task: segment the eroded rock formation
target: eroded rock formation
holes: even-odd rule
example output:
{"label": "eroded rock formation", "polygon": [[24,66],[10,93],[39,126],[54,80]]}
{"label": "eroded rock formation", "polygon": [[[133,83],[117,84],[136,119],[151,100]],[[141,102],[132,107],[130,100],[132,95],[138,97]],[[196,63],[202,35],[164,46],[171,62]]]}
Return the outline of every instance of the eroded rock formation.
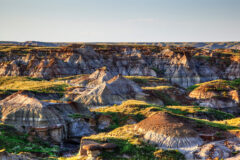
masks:
{"label": "eroded rock formation", "polygon": [[144,133],[144,138],[145,140],[158,145],[159,147],[168,148],[172,148],[191,147],[200,145],[204,142],[202,140],[194,130],[188,124],[190,123],[185,119],[180,117],[174,116],[168,113],[164,112],[160,112],[150,117],[145,119],[137,124],[136,127],[137,130]]}
{"label": "eroded rock formation", "polygon": [[113,46],[105,50],[101,50],[94,46],[93,47],[85,46],[77,47],[66,47],[62,49],[54,49],[47,51],[36,51],[23,56],[12,55],[7,57],[2,58],[0,65],[0,76],[27,76],[40,77],[45,79],[82,74],[89,74],[94,72],[98,68],[105,66],[114,73],[125,75],[152,76],[159,76],[167,78],[173,83],[186,88],[197,83],[208,81],[221,78],[229,78],[227,79],[239,78],[239,59],[233,59],[221,60],[221,56],[217,60],[209,55],[210,61],[193,56],[199,52],[205,52],[197,49],[184,47],[170,47],[170,49],[165,49],[161,47],[156,47],[152,50],[148,48],[141,47],[136,48],[129,46]]}
{"label": "eroded rock formation", "polygon": [[0,106],[1,120],[4,124],[8,124],[14,126],[18,130],[22,132],[28,133],[31,135],[37,135],[45,139],[50,139],[58,143],[67,138],[72,137],[80,137],[94,133],[87,122],[82,119],[75,120],[69,117],[70,115],[78,113],[85,115],[89,115],[90,114],[89,110],[83,107],[76,103],[57,103],[45,102],[40,100],[36,98],[35,94],[31,92],[24,91],[22,92],[18,92],[0,101]]}
{"label": "eroded rock formation", "polygon": [[105,105],[119,104],[123,101],[127,99],[135,98],[144,97],[145,94],[143,93],[141,88],[135,83],[132,81],[127,79],[120,75],[115,76],[105,68],[101,68],[96,71],[90,75],[88,76],[79,78],[78,80],[74,80],[72,83],[79,85],[81,87],[86,87],[84,88],[75,88],[66,94],[65,98],[68,99],[84,104],[88,106]]}
{"label": "eroded rock formation", "polygon": [[191,92],[190,91],[189,97],[197,99],[199,102],[200,106],[204,106],[214,108],[223,110],[229,112],[234,113],[240,111],[238,110],[239,106],[239,92],[238,87],[231,86],[231,82],[229,81],[221,80],[218,80],[214,81],[206,82],[202,84],[201,84]]}

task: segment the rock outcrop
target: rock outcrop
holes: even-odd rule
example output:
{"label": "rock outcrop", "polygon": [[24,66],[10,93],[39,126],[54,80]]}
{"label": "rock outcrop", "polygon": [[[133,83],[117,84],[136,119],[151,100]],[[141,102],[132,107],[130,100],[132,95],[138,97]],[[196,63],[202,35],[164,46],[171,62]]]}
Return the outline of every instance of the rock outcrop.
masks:
{"label": "rock outcrop", "polygon": [[239,152],[240,150],[240,143],[239,141],[235,139],[236,140],[225,140],[212,142],[205,144],[200,147],[198,151],[196,151],[194,155],[195,157],[195,159],[203,160],[208,159],[229,159],[227,160],[234,159],[238,159],[239,157],[237,154],[236,156],[232,153]]}
{"label": "rock outcrop", "polygon": [[105,67],[105,69],[101,68],[96,71],[87,77],[81,78],[80,77],[79,81],[74,80],[74,84],[80,85],[80,87],[85,86],[85,88],[81,88],[82,90],[78,88],[74,89],[66,94],[65,98],[68,99],[84,104],[88,106],[107,105],[119,104],[123,101],[128,99],[144,97],[145,94],[143,93],[141,89],[137,84],[132,81],[127,79],[120,75],[115,76],[113,77],[114,74],[110,73]]}
{"label": "rock outcrop", "polygon": [[10,56],[2,58],[0,62],[0,76],[27,76],[38,77],[46,79],[82,74],[91,74],[98,68],[105,66],[113,73],[125,75],[152,76],[159,76],[167,78],[171,82],[186,88],[197,83],[223,78],[232,79],[240,77],[239,73],[240,67],[238,60],[221,60],[221,57],[216,60],[216,59],[208,54],[210,61],[193,56],[199,52],[205,52],[198,49],[183,47],[170,47],[170,49],[165,49],[162,47],[155,46],[152,50],[146,47],[118,46],[113,46],[105,50],[101,50],[96,46],[91,47],[87,46],[78,46],[76,47],[67,47],[60,49],[54,49],[45,51],[38,50],[26,55],[19,56],[12,54]]}
{"label": "rock outcrop", "polygon": [[86,158],[88,160],[97,160],[102,151],[104,151],[113,152],[117,147],[117,145],[112,143],[103,143],[101,144],[91,140],[89,140],[85,139],[81,141],[81,145],[80,147],[79,154],[80,158]]}
{"label": "rock outcrop", "polygon": [[198,84],[200,85],[192,91],[190,92],[189,97],[193,98],[198,100],[200,106],[204,106],[222,110],[234,113],[234,112],[238,112],[239,104],[239,91],[237,86],[231,86],[231,81],[220,80],[216,80],[214,81],[206,82],[202,84]]}
{"label": "rock outcrop", "polygon": [[144,139],[150,143],[152,143],[164,148],[184,148],[197,146],[202,144],[203,143],[202,139],[198,136],[197,132],[193,130],[186,119],[172,115],[166,112],[159,112],[154,115],[143,120],[137,124],[136,125],[136,129],[144,134]]}
{"label": "rock outcrop", "polygon": [[8,124],[14,126],[18,130],[22,132],[28,133],[31,135],[37,135],[44,139],[50,139],[58,143],[62,142],[64,139],[68,139],[70,137],[80,137],[94,133],[87,122],[82,119],[78,120],[75,120],[69,117],[70,115],[78,113],[83,114],[90,114],[90,111],[76,103],[57,103],[45,102],[37,99],[34,93],[25,91],[21,91],[23,92],[18,92],[0,101],[0,106],[1,120],[4,124]]}

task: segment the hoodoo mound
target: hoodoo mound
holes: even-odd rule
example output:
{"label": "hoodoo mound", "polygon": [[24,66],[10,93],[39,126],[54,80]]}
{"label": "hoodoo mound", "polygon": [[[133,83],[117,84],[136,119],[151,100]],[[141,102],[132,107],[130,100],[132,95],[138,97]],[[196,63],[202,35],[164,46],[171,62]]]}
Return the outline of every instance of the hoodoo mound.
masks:
{"label": "hoodoo mound", "polygon": [[[95,72],[89,76],[86,80],[87,82],[85,86],[86,86],[86,88],[82,88],[81,87],[82,91],[78,88],[75,89],[69,92],[65,97],[74,101],[85,104],[86,105],[92,106],[99,105],[106,105],[119,104],[124,100],[137,98],[144,97],[145,94],[143,93],[141,88],[134,82],[130,80],[125,78],[121,75],[112,76],[115,75],[111,73],[105,69],[100,69]],[[81,84],[83,83],[78,83]]]}
{"label": "hoodoo mound", "polygon": [[203,142],[202,140],[195,131],[191,128],[191,124],[188,120],[181,117],[176,116],[169,113],[164,112],[160,112],[143,120],[136,125],[136,129],[144,134],[144,139],[149,142],[155,144],[159,147],[166,148],[181,148],[194,147],[202,144]]}
{"label": "hoodoo mound", "polygon": [[14,125],[19,131],[42,137],[44,139],[51,139],[56,142],[61,142],[61,141],[70,137],[77,137],[87,135],[93,133],[88,124],[82,119],[78,120],[74,120],[68,116],[77,113],[86,114],[90,114],[89,110],[81,106],[76,103],[55,103],[45,102],[40,100],[36,98],[36,95],[32,92],[23,91],[14,94],[0,101],[0,112],[2,116],[1,121],[5,124]]}
{"label": "hoodoo mound", "polygon": [[[215,81],[206,82],[201,84],[191,92],[190,91],[189,97],[197,99],[200,103],[201,106],[205,106],[213,108],[222,109],[233,112],[238,108],[239,104],[239,80],[228,81],[224,80],[213,80]],[[235,110],[233,109],[236,108]]]}

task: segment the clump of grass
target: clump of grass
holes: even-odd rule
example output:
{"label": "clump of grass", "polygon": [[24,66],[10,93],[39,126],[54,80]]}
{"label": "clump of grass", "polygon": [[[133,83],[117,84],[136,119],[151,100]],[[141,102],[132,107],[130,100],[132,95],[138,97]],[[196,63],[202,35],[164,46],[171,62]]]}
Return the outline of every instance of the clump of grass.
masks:
{"label": "clump of grass", "polygon": [[16,129],[10,126],[2,124],[0,124],[0,149],[5,149],[7,152],[12,153],[29,152],[36,152],[44,154],[46,154],[46,156],[54,156],[58,153],[59,149],[57,146],[52,146],[51,148],[50,144],[46,143],[41,140],[36,138],[31,142],[30,143],[27,139],[28,135],[19,133]]}

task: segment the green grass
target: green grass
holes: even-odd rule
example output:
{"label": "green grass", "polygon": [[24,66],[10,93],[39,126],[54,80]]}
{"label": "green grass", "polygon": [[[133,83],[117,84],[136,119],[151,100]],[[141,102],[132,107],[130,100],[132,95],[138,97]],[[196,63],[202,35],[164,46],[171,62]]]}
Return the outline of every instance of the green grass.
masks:
{"label": "green grass", "polygon": [[196,57],[194,58],[201,59],[209,61],[213,58],[209,56],[199,55],[197,56],[193,56]]}
{"label": "green grass", "polygon": [[79,78],[83,76],[86,76],[88,74],[83,74],[79,75],[76,75],[64,77],[60,77],[51,79],[50,81],[62,81],[75,79]]}
{"label": "green grass", "polygon": [[10,126],[2,124],[0,124],[0,149],[5,149],[7,152],[12,153],[29,152],[42,153],[43,155],[50,156],[56,156],[57,152],[58,154],[59,148],[56,146],[52,146],[52,147],[47,143],[41,140],[36,138],[31,142],[27,140],[28,135],[19,133],[16,130],[16,129]]}
{"label": "green grass", "polygon": [[[30,53],[35,50],[41,51],[41,50],[46,52],[46,54],[52,53],[50,51],[52,49],[58,49],[61,47],[48,47],[32,46],[27,46],[11,45],[0,45],[0,52],[2,57],[6,56],[9,53],[11,53],[15,55],[23,56],[29,53]],[[50,52],[47,52],[45,51],[49,51]]]}
{"label": "green grass", "polygon": [[[162,149],[162,153],[159,154],[159,152],[155,146],[146,143],[142,141],[141,137],[139,137],[136,133],[133,125],[125,125],[125,126],[117,128],[114,130],[110,132],[105,132],[94,135],[88,136],[90,137],[85,137],[82,139],[97,141],[95,142],[104,143],[113,143],[117,145],[117,148],[113,151],[115,152],[108,152],[106,151],[102,152],[101,157],[102,159],[111,160],[123,160],[127,159],[134,160],[158,160],[160,155],[162,158],[166,158],[170,160],[185,160],[184,155],[177,151],[163,150]],[[122,156],[124,155],[130,156],[127,158]]]}
{"label": "green grass", "polygon": [[229,130],[239,129],[239,127],[233,126],[228,125],[214,122],[206,120],[198,119],[194,118],[190,118],[192,119],[198,123],[198,124],[203,126],[206,125],[213,127],[218,128],[222,130],[226,130],[224,131]]}
{"label": "green grass", "polygon": [[187,88],[187,91],[191,92],[192,91],[198,87],[200,86],[200,84],[196,84],[194,85],[193,85]]}
{"label": "green grass", "polygon": [[159,99],[161,99],[163,101],[164,105],[180,105],[180,103],[179,102],[172,99],[166,92],[159,90],[152,90],[153,93],[154,91],[155,96],[159,97]]}
{"label": "green grass", "polygon": [[63,93],[68,86],[68,85],[63,82],[55,82],[44,80],[40,78],[24,77],[0,77],[0,90],[2,93],[3,94],[9,92],[11,93],[14,92],[23,90],[36,92],[45,93]]}
{"label": "green grass", "polygon": [[159,78],[151,76],[124,76],[124,77],[133,81],[141,86],[151,86],[151,83],[166,83],[167,81],[167,80],[163,78]]}
{"label": "green grass", "polygon": [[88,137],[83,137],[83,139],[91,140],[96,141],[100,143],[113,143],[117,145],[117,148],[113,151],[115,152],[102,152],[101,157],[102,159],[111,160],[119,160],[128,159],[123,157],[123,155],[127,155],[129,156],[131,160],[142,160],[155,159],[154,154],[155,150],[156,151],[155,147],[152,146],[145,143],[141,141],[139,137],[137,137],[133,131],[133,125],[128,125],[121,127],[117,128],[110,132],[105,132],[94,135],[92,135]]}
{"label": "green grass", "polygon": [[86,115],[77,113],[73,113],[75,114],[71,114],[67,116],[74,119],[83,118],[91,118],[91,116],[90,115]]}
{"label": "green grass", "polygon": [[239,79],[231,80],[220,80],[222,79],[210,81],[197,84],[194,85],[187,88],[188,91],[194,91],[192,90],[196,89],[200,87],[203,87],[205,91],[227,91],[231,89],[233,89],[240,90],[240,77]]}
{"label": "green grass", "polygon": [[170,96],[163,92],[158,92],[158,94],[160,98],[164,103],[164,105],[180,105],[180,103],[172,99]]}
{"label": "green grass", "polygon": [[91,110],[95,112],[98,114],[108,115],[111,116],[112,120],[112,122],[110,126],[106,131],[112,130],[126,124],[127,120],[132,119],[138,122],[146,118],[146,114],[144,113],[149,113],[151,112],[146,109],[153,106],[143,101],[131,100],[127,100],[120,105],[116,105],[109,107],[107,107],[95,109]]}
{"label": "green grass", "polygon": [[127,120],[129,119],[133,119],[137,121],[138,122],[146,118],[143,114],[137,113],[132,113],[126,114],[119,112],[112,112],[106,111],[108,112],[97,112],[104,115],[108,115],[111,116],[112,121],[110,125],[107,129],[101,130],[102,131],[110,131],[117,128],[122,126],[125,125]]}
{"label": "green grass", "polygon": [[207,116],[212,117],[217,120],[222,120],[231,119],[235,117],[231,114],[227,113],[221,111],[206,107],[194,106],[160,106],[147,103],[143,101],[129,100],[124,102],[120,105],[115,105],[110,107],[100,108],[92,110],[93,111],[97,112],[99,114],[107,115],[111,116],[112,120],[110,127],[104,130],[105,131],[110,131],[126,124],[128,119],[132,119],[138,122],[144,119],[149,115],[156,112],[160,111],[164,111],[175,114],[185,116],[193,114],[199,115],[197,114],[202,113]]}
{"label": "green grass", "polygon": [[224,112],[214,109],[206,107],[196,106],[168,106],[164,107],[164,110],[168,111],[175,114],[186,115],[191,114],[204,113],[206,115],[212,116],[216,119],[218,120],[222,120],[231,119],[235,117],[234,115]]}
{"label": "green grass", "polygon": [[210,114],[214,115],[215,118],[219,120],[223,120],[230,119],[234,118],[235,116],[229,113],[223,112],[215,109],[209,108],[208,107],[206,112]]}
{"label": "green grass", "polygon": [[156,151],[155,147],[146,144],[136,145],[132,144],[126,140],[119,139],[115,138],[110,138],[106,140],[109,143],[113,143],[117,145],[118,147],[115,151],[114,149],[114,153],[108,152],[106,152],[106,151],[101,154],[101,158],[105,159],[106,160],[113,160],[126,159],[128,158],[123,158],[122,155],[131,155],[131,156],[130,160],[143,160],[156,159],[154,155],[155,150]]}
{"label": "green grass", "polygon": [[177,101],[171,98],[171,96],[165,91],[170,90],[175,88],[172,86],[156,86],[154,87],[142,87],[143,90],[149,94],[154,97],[156,97],[162,100],[165,106],[166,105],[179,105],[181,104]]}
{"label": "green grass", "polygon": [[236,117],[236,118],[229,119],[221,121],[213,121],[216,123],[224,124],[232,126],[240,127],[240,117]]}
{"label": "green grass", "polygon": [[240,89],[240,78],[238,79],[236,79],[231,81],[227,81],[226,83],[235,89]]}
{"label": "green grass", "polygon": [[156,157],[161,160],[185,160],[185,158],[183,154],[177,150],[165,150],[161,149],[155,152],[154,153],[155,157]]}

